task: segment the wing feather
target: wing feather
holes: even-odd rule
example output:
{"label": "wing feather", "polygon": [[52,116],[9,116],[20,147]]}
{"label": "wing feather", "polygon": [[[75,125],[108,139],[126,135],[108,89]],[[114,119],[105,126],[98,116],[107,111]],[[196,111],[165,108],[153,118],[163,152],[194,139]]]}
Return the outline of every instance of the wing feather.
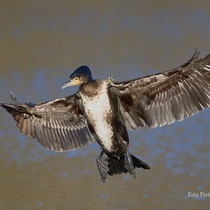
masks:
{"label": "wing feather", "polygon": [[170,124],[176,121],[180,121],[199,112],[200,111],[210,106],[210,54],[203,58],[198,59],[199,52],[196,51],[192,58],[184,64],[172,70],[133,80],[124,82],[111,81],[110,92],[118,96],[118,107],[123,123],[124,121],[125,126],[132,130],[137,129],[146,125],[150,127],[162,126],[168,124]]}
{"label": "wing feather", "polygon": [[44,103],[34,105],[28,104],[0,104],[2,106],[13,116],[17,123],[18,127],[22,133],[33,138],[37,138],[39,142],[45,147],[50,150],[57,151],[67,151],[76,149],[81,147],[94,141],[94,139],[89,130],[88,125],[86,119],[83,115],[79,97],[75,95],[65,98],[58,99]]}

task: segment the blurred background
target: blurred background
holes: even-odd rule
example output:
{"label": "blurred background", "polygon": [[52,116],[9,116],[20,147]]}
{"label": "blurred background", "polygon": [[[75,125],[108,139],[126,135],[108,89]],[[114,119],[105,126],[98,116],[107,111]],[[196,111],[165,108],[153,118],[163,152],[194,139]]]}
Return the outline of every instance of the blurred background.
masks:
{"label": "blurred background", "polygon": [[[0,102],[10,102],[9,93],[12,89],[20,102],[42,102],[66,96],[75,92],[78,88],[69,88],[62,91],[61,86],[68,78],[71,72],[79,66],[85,64],[91,68],[95,78],[106,78],[111,72],[116,80],[122,81],[155,73],[175,67],[183,63],[191,57],[196,47],[201,51],[201,56],[210,53],[210,1],[153,1],[139,0],[91,1],[45,0],[27,1],[22,0],[16,1],[0,1]],[[207,209],[210,205],[210,198],[199,197],[195,198],[188,197],[188,192],[210,192],[209,180],[210,174],[210,110],[206,110],[184,121],[168,126],[152,129],[143,129],[129,133],[131,142],[130,151],[151,165],[151,171],[136,170],[137,176],[136,180],[126,175],[108,177],[106,184],[102,184],[95,161],[100,149],[96,143],[76,151],[65,153],[57,153],[46,150],[34,140],[26,137],[20,133],[10,115],[1,108],[0,118],[0,209],[139,209]]]}

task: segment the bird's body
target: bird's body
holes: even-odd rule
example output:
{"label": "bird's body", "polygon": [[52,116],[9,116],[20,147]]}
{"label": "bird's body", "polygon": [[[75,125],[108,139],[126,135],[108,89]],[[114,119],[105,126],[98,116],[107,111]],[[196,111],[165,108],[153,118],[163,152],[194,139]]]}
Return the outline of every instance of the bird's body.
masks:
{"label": "bird's body", "polygon": [[102,79],[100,80],[95,80],[91,83],[83,84],[79,92],[84,108],[86,118],[91,129],[94,130],[95,137],[105,153],[108,155],[119,158],[125,151],[125,145],[128,141],[128,137],[127,132],[125,127],[122,123],[117,112],[116,99],[110,98],[110,94],[109,89],[111,83],[111,79]]}
{"label": "bird's body", "polygon": [[90,125],[94,130],[96,135],[96,138],[101,146],[105,151],[107,151],[111,152],[113,144],[112,141],[114,134],[114,130],[110,123],[107,119],[112,118],[113,114],[113,110],[111,108],[111,101],[110,101],[108,96],[107,85],[108,85],[106,81],[98,81],[95,83],[100,83],[98,90],[97,94],[92,94],[92,93],[91,89],[87,94],[82,92],[80,93],[84,107],[86,117]]}
{"label": "bird's body", "polygon": [[151,128],[172,123],[176,121],[180,121],[210,106],[210,54],[203,58],[198,59],[199,53],[196,51],[192,58],[184,64],[172,70],[157,74],[123,82],[117,82],[110,77],[107,79],[93,80],[90,69],[86,66],[82,66],[73,72],[70,76],[70,81],[63,85],[62,88],[80,84],[80,88],[74,95],[40,104],[21,104],[12,96],[14,104],[0,103],[9,113],[11,113],[22,133],[37,139],[45,148],[55,151],[67,151],[79,148],[96,140],[101,147],[102,151],[97,159],[97,164],[102,180],[105,181],[107,175],[119,174],[128,172],[135,177],[135,168],[139,168],[150,169],[149,165],[129,153],[128,148],[129,140],[127,132],[127,128],[131,130],[147,126]]}

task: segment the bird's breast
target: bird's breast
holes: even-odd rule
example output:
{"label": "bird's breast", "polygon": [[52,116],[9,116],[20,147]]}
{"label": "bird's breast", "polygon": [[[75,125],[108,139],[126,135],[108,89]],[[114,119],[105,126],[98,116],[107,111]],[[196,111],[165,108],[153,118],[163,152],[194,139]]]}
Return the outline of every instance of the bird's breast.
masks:
{"label": "bird's breast", "polygon": [[99,142],[106,150],[111,151],[112,147],[113,134],[113,129],[111,124],[111,120],[112,116],[113,115],[110,101],[107,90],[106,85],[103,85],[97,93],[96,95],[90,97],[85,95],[82,95],[83,102],[85,111],[89,122],[93,127],[96,134]]}

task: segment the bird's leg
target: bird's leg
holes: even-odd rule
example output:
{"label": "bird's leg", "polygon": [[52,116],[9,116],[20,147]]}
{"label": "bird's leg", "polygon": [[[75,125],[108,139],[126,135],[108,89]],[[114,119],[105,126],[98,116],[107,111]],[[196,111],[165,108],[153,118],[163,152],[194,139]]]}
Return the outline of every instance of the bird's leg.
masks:
{"label": "bird's leg", "polygon": [[103,183],[105,183],[106,177],[109,171],[108,167],[108,163],[107,159],[103,159],[103,155],[104,153],[102,150],[96,160],[97,165],[101,178]]}
{"label": "bird's leg", "polygon": [[125,166],[124,166],[130,174],[131,176],[132,174],[135,179],[136,177],[135,170],[134,166],[130,153],[129,153],[127,145],[126,145],[125,160]]}

